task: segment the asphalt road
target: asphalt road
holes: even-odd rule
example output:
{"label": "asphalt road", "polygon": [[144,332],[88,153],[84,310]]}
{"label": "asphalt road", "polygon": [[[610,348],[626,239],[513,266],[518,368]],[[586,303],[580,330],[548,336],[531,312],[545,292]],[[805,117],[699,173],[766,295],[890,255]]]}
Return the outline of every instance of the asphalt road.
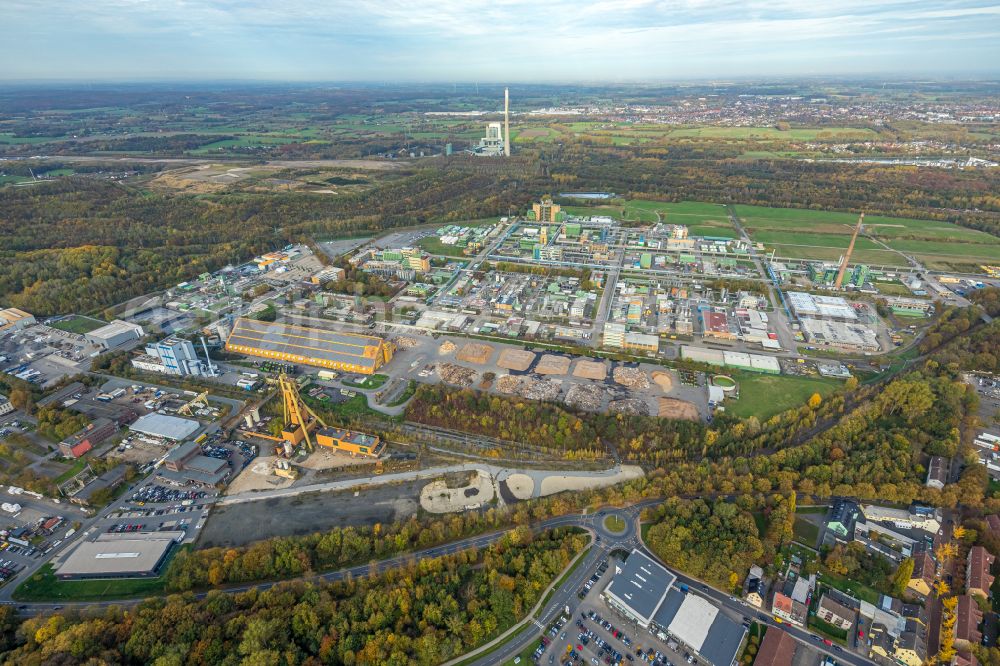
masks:
{"label": "asphalt road", "polygon": [[[593,513],[562,516],[531,525],[535,529],[575,526],[588,531],[595,537],[591,549],[574,571],[553,593],[537,617],[530,620],[535,626],[534,630],[517,634],[498,649],[487,652],[469,666],[488,666],[512,659],[539,639],[545,627],[569,607],[571,617],[580,603],[576,593],[593,573],[598,563],[618,548],[630,553],[635,547],[654,560],[659,560],[643,546],[639,532],[639,518],[642,510],[662,500],[651,499],[620,509],[610,509]],[[337,581],[381,572],[423,559],[456,553],[471,548],[484,548],[500,540],[509,530],[505,529],[401,555],[384,560],[314,576],[308,580]],[[778,626],[770,616],[744,604],[727,593],[707,586],[702,582],[672,570],[678,582],[687,584],[691,590],[736,613],[750,616],[771,626]],[[816,635],[783,622],[780,627],[796,639],[833,658],[840,664],[863,666],[873,662],[861,655],[836,647],[828,649]],[[66,607],[80,608],[138,604],[140,598],[80,603],[63,602],[53,603],[24,603],[17,607],[22,614],[46,613]],[[251,589],[267,590],[286,581],[267,582],[222,588],[227,593],[245,592]],[[613,534],[604,525],[605,515],[616,514],[623,518],[626,526],[621,534]],[[195,596],[202,598],[208,593],[204,592]]]}

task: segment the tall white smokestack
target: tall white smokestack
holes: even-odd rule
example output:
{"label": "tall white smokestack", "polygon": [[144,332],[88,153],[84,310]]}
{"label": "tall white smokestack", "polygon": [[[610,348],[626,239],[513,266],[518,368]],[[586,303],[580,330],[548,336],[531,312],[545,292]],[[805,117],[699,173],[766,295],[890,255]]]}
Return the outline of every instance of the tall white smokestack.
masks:
{"label": "tall white smokestack", "polygon": [[504,101],[505,106],[504,109],[504,152],[505,156],[509,157],[511,148],[510,147],[509,119],[509,92],[508,88],[505,88]]}

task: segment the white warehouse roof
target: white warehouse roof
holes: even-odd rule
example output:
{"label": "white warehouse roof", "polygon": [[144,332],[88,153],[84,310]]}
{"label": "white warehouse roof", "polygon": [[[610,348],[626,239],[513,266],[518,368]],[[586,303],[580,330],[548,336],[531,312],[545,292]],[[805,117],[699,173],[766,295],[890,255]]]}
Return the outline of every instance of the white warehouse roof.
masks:
{"label": "white warehouse roof", "polygon": [[684,597],[679,610],[668,626],[668,631],[683,642],[700,652],[714,620],[719,611],[717,607],[713,605],[701,596],[689,594]]}
{"label": "white warehouse roof", "polygon": [[129,430],[157,437],[178,441],[188,438],[201,427],[197,421],[156,413],[150,413],[140,418],[129,426]]}

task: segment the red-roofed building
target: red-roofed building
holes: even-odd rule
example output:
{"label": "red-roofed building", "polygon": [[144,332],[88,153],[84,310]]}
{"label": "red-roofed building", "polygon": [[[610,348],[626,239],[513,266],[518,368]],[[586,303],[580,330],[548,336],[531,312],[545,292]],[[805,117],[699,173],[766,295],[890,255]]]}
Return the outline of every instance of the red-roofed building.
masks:
{"label": "red-roofed building", "polygon": [[982,635],[979,628],[983,618],[983,614],[975,600],[971,595],[966,594],[958,597],[956,612],[957,618],[955,625],[955,633],[954,644],[956,649],[965,650],[976,644],[981,643]]}
{"label": "red-roofed building", "polygon": [[995,577],[989,572],[996,558],[981,546],[973,546],[969,552],[967,561],[966,582],[967,593],[987,598]]}
{"label": "red-roofed building", "polygon": [[754,662],[754,666],[792,666],[797,644],[790,634],[776,627],[769,627],[760,646],[759,650]]}
{"label": "red-roofed building", "polygon": [[988,526],[991,531],[997,534],[1000,534],[1000,515],[994,514],[986,517],[986,521]]}
{"label": "red-roofed building", "polygon": [[730,331],[727,315],[721,312],[706,311],[702,313],[703,331],[703,336],[729,340],[735,339],[736,336]]}

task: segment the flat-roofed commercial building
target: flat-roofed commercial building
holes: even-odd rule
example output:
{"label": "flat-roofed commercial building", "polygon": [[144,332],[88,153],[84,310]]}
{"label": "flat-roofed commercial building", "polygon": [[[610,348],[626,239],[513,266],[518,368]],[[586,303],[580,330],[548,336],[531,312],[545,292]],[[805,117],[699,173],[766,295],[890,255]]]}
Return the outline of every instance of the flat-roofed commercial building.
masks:
{"label": "flat-roofed commercial building", "polygon": [[659,638],[672,637],[711,666],[733,666],[742,647],[747,628],[731,619],[709,600],[695,594],[684,593],[674,587],[668,593],[653,619],[654,632]]}
{"label": "flat-roofed commercial building", "polygon": [[226,343],[227,351],[287,362],[362,374],[371,374],[391,360],[393,353],[392,345],[379,337],[278,323],[263,322],[241,318],[237,320]]}
{"label": "flat-roofed commercial building", "polygon": [[119,534],[103,534],[94,541],[82,541],[62,563],[55,572],[57,578],[65,580],[80,579],[149,578],[158,576],[174,544],[183,538],[186,533],[177,531]]}
{"label": "flat-roofed commercial building", "polygon": [[85,339],[97,346],[107,350],[112,350],[123,346],[131,342],[137,341],[143,337],[144,331],[141,326],[120,320],[115,320],[110,323],[83,335]]}
{"label": "flat-roofed commercial building", "polygon": [[4,309],[0,309],[0,333],[11,331],[18,331],[23,329],[36,323],[35,317],[29,313],[16,308],[8,308]]}
{"label": "flat-roofed commercial building", "polygon": [[130,430],[154,437],[176,441],[181,441],[188,438],[202,426],[196,421],[152,412],[141,417],[129,426]]}
{"label": "flat-roofed commercial building", "polygon": [[859,318],[852,306],[842,297],[816,295],[803,292],[786,292],[787,299],[797,318],[809,317],[829,319],[836,321],[855,321]]}
{"label": "flat-roofed commercial building", "polygon": [[351,454],[372,457],[378,457],[386,447],[377,436],[336,428],[328,428],[317,429],[316,440],[319,445],[337,449]]}
{"label": "flat-roofed commercial building", "polygon": [[644,628],[648,628],[674,582],[677,578],[662,566],[637,550],[633,550],[624,564],[616,565],[616,572],[611,582],[602,594],[608,604]]}

